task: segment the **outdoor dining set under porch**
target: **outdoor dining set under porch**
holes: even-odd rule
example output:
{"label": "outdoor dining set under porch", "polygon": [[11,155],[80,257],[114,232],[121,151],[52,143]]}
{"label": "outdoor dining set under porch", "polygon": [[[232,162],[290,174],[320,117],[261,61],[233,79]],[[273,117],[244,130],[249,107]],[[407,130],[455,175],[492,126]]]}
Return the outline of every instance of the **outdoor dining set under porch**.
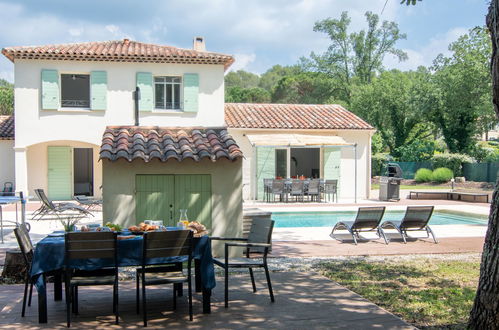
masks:
{"label": "outdoor dining set under porch", "polygon": [[338,180],[308,179],[304,178],[300,179],[291,179],[263,179],[264,183],[264,202],[303,202],[307,201],[312,202],[331,202],[335,201],[338,202]]}

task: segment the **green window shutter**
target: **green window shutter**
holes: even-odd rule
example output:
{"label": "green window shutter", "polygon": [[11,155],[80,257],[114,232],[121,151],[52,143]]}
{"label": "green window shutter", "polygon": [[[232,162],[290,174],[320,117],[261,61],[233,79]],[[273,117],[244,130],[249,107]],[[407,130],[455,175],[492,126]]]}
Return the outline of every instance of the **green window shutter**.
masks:
{"label": "green window shutter", "polygon": [[153,80],[152,73],[142,72],[138,72],[136,76],[137,85],[140,89],[139,111],[152,111],[153,109],[154,98],[153,91]]}
{"label": "green window shutter", "polygon": [[199,107],[198,103],[199,85],[199,78],[198,74],[194,73],[185,73],[183,79],[183,83],[184,89],[183,87],[184,107],[184,112],[197,112]]}
{"label": "green window shutter", "polygon": [[263,179],[275,179],[275,148],[271,147],[256,147],[256,159],[257,169],[256,173],[257,185],[257,199],[264,200],[264,188]]}
{"label": "green window shutter", "polygon": [[338,194],[339,196],[340,184],[340,169],[341,155],[341,151],[340,147],[329,147],[324,149],[323,153],[324,175],[324,179],[329,180],[334,180],[334,179],[338,180]]}
{"label": "green window shutter", "polygon": [[180,215],[179,212],[180,209],[187,209],[187,215],[190,222],[195,220],[206,226],[207,230],[212,228],[212,206],[211,175],[202,175],[175,175],[175,220],[178,220]]}
{"label": "green window shutter", "polygon": [[41,73],[42,85],[42,93],[41,97],[42,105],[42,109],[47,110],[55,110],[59,109],[60,105],[59,75],[57,70],[47,70],[43,69]]}
{"label": "green window shutter", "polygon": [[71,147],[59,146],[48,146],[48,198],[55,200],[67,200],[71,199],[72,193],[72,151]]}
{"label": "green window shutter", "polygon": [[92,71],[90,76],[91,90],[91,110],[106,110],[107,106],[107,71]]}
{"label": "green window shutter", "polygon": [[136,175],[136,185],[135,189],[136,193],[135,199],[136,203],[135,216],[136,214],[136,224],[137,224],[146,220],[162,220],[165,226],[173,226],[176,220],[170,212],[170,204],[174,210],[174,175]]}

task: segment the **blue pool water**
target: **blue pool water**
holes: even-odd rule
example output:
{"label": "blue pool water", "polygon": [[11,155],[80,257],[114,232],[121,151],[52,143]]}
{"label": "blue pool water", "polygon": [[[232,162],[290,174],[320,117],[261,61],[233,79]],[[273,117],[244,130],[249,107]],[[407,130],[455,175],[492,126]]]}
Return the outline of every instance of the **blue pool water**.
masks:
{"label": "blue pool water", "polygon": [[[351,221],[355,219],[356,211],[340,211],[336,212],[272,212],[272,218],[276,221],[275,226],[280,228],[293,227],[332,227],[336,222],[341,221],[349,220]],[[488,216],[477,215],[465,213],[457,212],[435,211],[432,216],[429,223],[431,225],[467,224],[482,225],[486,225],[488,220]],[[382,221],[391,220],[401,220],[405,211],[387,211],[384,216]]]}

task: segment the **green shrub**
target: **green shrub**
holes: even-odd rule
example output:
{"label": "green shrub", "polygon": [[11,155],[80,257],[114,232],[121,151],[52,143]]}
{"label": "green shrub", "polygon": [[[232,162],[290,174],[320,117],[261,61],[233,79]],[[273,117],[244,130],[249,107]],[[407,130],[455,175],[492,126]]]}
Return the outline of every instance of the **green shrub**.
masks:
{"label": "green shrub", "polygon": [[371,163],[371,175],[374,176],[378,176],[382,175],[383,168],[385,163],[393,160],[393,157],[391,156],[387,153],[378,153],[373,155],[372,154]]}
{"label": "green shrub", "polygon": [[438,168],[443,167],[450,169],[456,176],[462,176],[462,163],[472,163],[474,159],[469,156],[464,154],[450,153],[443,153],[441,154],[436,154],[432,157],[433,165],[434,163],[434,168]]}
{"label": "green shrub", "polygon": [[432,172],[430,169],[424,168],[419,168],[415,174],[415,180],[418,182],[428,182],[432,181]]}
{"label": "green shrub", "polygon": [[454,176],[452,170],[451,170],[447,168],[437,168],[432,172],[431,179],[433,181],[441,183],[450,181]]}
{"label": "green shrub", "polygon": [[399,147],[397,151],[400,156],[398,158],[399,161],[410,162],[416,162],[425,161],[431,159],[434,154],[435,150],[435,144],[434,140],[416,140],[410,144]]}

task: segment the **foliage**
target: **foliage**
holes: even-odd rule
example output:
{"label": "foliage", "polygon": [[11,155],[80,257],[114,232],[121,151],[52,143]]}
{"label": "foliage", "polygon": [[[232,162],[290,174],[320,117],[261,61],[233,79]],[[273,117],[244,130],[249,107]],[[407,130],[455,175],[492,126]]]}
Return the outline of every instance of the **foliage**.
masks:
{"label": "foliage", "polygon": [[385,55],[390,54],[394,55],[401,61],[407,59],[407,54],[395,47],[396,42],[401,39],[405,39],[405,34],[400,33],[398,26],[395,22],[384,21],[380,24],[378,15],[369,12],[365,13],[368,29],[357,32],[347,33],[351,22],[347,12],[343,12],[339,19],[328,18],[315,23],[313,31],[327,34],[331,42],[326,52],[322,54],[311,53],[310,58],[302,58],[302,67],[307,70],[311,70],[325,73],[332,79],[336,80],[341,95],[339,98],[350,104],[351,91],[354,79],[363,84],[370,83],[374,76],[383,70],[382,63]]}
{"label": "foliage", "polygon": [[494,162],[499,161],[499,148],[490,143],[484,142],[486,141],[482,141],[478,143],[477,143],[472,151],[471,155],[474,157],[477,162]]}
{"label": "foliage", "polygon": [[431,179],[432,181],[441,183],[448,182],[454,177],[452,170],[445,168],[440,167],[442,168],[437,168],[433,171],[431,175]]}
{"label": "foliage", "polygon": [[272,103],[307,104],[323,104],[328,103],[333,96],[334,90],[333,81],[324,74],[320,73],[307,72],[296,75],[288,76],[281,79],[276,86],[272,95]]}
{"label": "foliage", "polygon": [[373,154],[377,154],[385,151],[386,147],[382,138],[378,131],[374,134],[373,135],[371,141],[371,153]]}
{"label": "foliage", "polygon": [[425,168],[421,168],[419,169],[418,169],[415,175],[415,181],[418,182],[428,182],[432,181],[432,170]]}
{"label": "foliage", "polygon": [[271,94],[281,79],[287,76],[293,76],[302,73],[301,67],[297,65],[289,66],[274,65],[268,70],[260,76],[258,87],[262,88],[266,90]]}
{"label": "foliage", "polygon": [[332,280],[344,286],[385,309],[399,316],[406,321],[419,328],[450,329],[452,325],[460,325],[463,329],[475,295],[480,266],[479,257],[466,256],[464,260],[451,260],[419,257],[406,260],[399,258],[387,258],[381,261],[372,261],[366,258],[324,262],[319,265],[322,273]]}
{"label": "foliage", "polygon": [[14,103],[14,91],[12,87],[0,87],[0,115],[9,115],[13,113]]}
{"label": "foliage", "polygon": [[447,153],[443,153],[441,154],[435,154],[432,158],[433,163],[435,168],[444,167],[451,169],[453,173],[457,176],[462,176],[462,163],[472,163],[473,159],[469,156],[465,154]]}
{"label": "foliage", "polygon": [[249,88],[258,87],[259,82],[261,77],[253,73],[242,70],[237,71],[233,71],[228,73],[224,78],[225,82],[225,86],[226,90],[232,87]]}
{"label": "foliage", "polygon": [[409,144],[398,147],[399,161],[410,162],[416,162],[425,161],[431,159],[435,151],[435,141],[432,139],[418,139]]}
{"label": "foliage", "polygon": [[395,158],[399,159],[404,151],[405,155],[410,152],[402,148],[419,140],[424,141],[432,135],[432,127],[425,122],[425,115],[432,104],[429,100],[432,94],[431,85],[429,81],[429,72],[421,67],[418,71],[403,72],[396,70],[384,72],[378,77],[373,79],[371,84],[357,87],[352,97],[351,110],[375,126],[382,137],[390,152]]}
{"label": "foliage", "polygon": [[488,130],[497,123],[491,102],[491,85],[490,66],[491,44],[487,31],[483,28],[474,28],[450,45],[449,49],[453,54],[449,57],[439,56],[435,59],[433,67],[435,72],[432,78],[438,97],[438,104],[434,107],[430,117],[435,124],[440,128],[450,152],[455,153],[471,153],[478,135]]}
{"label": "foliage", "polygon": [[382,175],[383,168],[386,162],[394,160],[393,159],[388,153],[378,153],[371,156],[371,176],[378,176]]}
{"label": "foliage", "polygon": [[269,103],[271,97],[269,92],[263,89],[258,87],[248,88],[243,88],[235,86],[236,87],[231,87],[227,89],[225,96],[225,101],[231,103]]}

